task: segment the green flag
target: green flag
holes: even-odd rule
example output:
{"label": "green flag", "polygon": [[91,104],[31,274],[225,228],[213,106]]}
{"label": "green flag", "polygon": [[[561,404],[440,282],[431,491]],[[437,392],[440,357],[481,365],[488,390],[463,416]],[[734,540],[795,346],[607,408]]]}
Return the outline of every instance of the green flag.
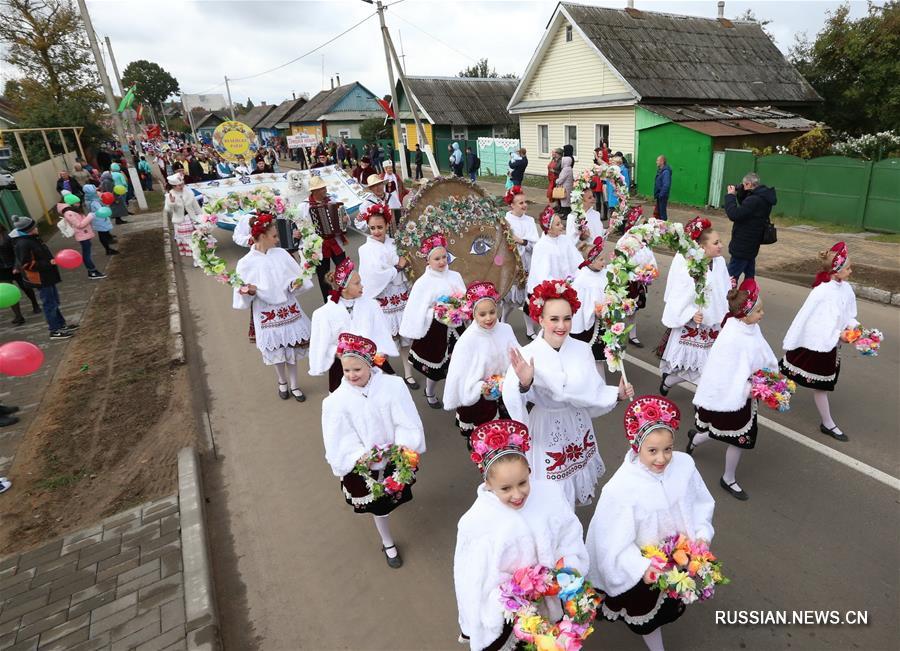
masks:
{"label": "green flag", "polygon": [[128,89],[121,101],[118,107],[117,112],[121,113],[125,110],[131,107],[135,99],[135,93],[136,85],[134,85]]}

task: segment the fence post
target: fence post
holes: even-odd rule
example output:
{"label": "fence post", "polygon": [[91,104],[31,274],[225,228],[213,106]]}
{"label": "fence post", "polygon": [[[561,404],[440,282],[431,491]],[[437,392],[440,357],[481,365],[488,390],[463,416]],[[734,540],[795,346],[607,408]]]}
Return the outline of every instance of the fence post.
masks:
{"label": "fence post", "polygon": [[865,229],[865,216],[867,208],[874,162],[870,160],[866,162],[865,177],[865,181],[862,185],[862,189],[863,191],[859,203],[860,204],[856,226],[861,229]]}

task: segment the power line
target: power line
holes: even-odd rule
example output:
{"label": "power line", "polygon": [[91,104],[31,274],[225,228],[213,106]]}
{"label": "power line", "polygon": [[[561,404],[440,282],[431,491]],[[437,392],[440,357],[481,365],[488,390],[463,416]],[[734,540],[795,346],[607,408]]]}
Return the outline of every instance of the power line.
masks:
{"label": "power line", "polygon": [[[449,49],[475,63],[479,63],[476,59],[465,53],[459,50],[415,24],[406,19],[398,13],[394,12],[391,15],[397,18],[423,33],[430,38],[440,43]],[[404,0],[398,0],[399,1],[392,4],[397,4]]]}

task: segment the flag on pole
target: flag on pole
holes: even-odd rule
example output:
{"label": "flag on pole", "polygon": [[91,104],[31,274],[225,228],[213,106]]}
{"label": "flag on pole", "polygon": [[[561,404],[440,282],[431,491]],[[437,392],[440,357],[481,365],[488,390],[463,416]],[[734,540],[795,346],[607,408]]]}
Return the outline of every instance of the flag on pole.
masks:
{"label": "flag on pole", "polygon": [[396,116],[390,104],[386,101],[384,99],[376,98],[376,101],[391,119],[396,119]]}
{"label": "flag on pole", "polygon": [[121,101],[118,107],[117,112],[121,113],[125,110],[131,107],[135,99],[135,95],[136,85],[132,85],[126,92]]}
{"label": "flag on pole", "polygon": [[136,120],[138,121],[142,121],[143,117],[143,105],[141,102],[138,106],[136,113]]}

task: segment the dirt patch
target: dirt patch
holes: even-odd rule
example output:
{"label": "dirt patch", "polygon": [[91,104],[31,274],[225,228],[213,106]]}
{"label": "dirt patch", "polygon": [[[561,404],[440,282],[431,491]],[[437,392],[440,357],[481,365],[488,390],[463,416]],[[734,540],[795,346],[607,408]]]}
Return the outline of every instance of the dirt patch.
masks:
{"label": "dirt patch", "polygon": [[[850,281],[860,285],[873,287],[895,293],[900,292],[900,271],[867,265],[853,261]],[[779,279],[800,284],[806,284],[811,285],[812,280],[819,269],[818,261],[810,260],[805,260],[763,268],[767,275],[773,276]]]}
{"label": "dirt patch", "polygon": [[170,366],[167,279],[160,229],[120,238],[121,255],[110,263],[109,276],[95,292],[76,337],[72,339],[19,450],[10,474],[15,482],[14,496],[0,501],[0,554],[21,550],[43,540],[86,525],[130,506],[175,492],[177,485],[177,452],[197,440],[186,368]]}

